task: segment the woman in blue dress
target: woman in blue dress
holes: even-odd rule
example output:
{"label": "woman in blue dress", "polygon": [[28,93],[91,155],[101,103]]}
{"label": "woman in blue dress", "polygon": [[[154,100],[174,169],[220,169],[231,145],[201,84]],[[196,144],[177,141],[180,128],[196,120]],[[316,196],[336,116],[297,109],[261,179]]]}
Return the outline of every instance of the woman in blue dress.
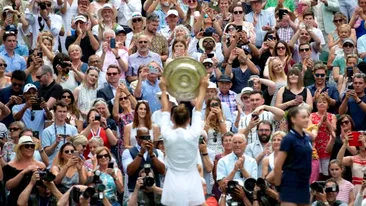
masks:
{"label": "woman in blue dress", "polygon": [[305,206],[309,205],[310,201],[309,179],[311,174],[312,152],[311,138],[303,132],[303,129],[307,128],[309,119],[309,113],[305,108],[297,107],[289,109],[288,116],[288,124],[289,132],[282,140],[279,153],[276,158],[274,171],[275,175],[275,184],[279,190],[280,196],[281,206]]}

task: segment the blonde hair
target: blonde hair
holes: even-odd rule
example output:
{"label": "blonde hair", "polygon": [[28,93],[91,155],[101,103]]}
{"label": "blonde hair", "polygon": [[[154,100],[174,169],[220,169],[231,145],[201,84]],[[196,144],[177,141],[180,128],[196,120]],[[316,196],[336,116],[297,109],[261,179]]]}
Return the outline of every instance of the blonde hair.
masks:
{"label": "blonde hair", "polygon": [[281,136],[282,139],[285,135],[286,137],[286,133],[282,131],[277,131],[273,133],[271,137],[271,141],[272,141],[274,137],[279,136]]}
{"label": "blonde hair", "polygon": [[112,160],[112,155],[110,151],[107,147],[103,146],[99,147],[98,147],[95,152],[96,156],[98,156],[101,152],[106,151],[108,153],[110,161]]}
{"label": "blonde hair", "polygon": [[80,135],[72,136],[68,141],[74,145],[75,148],[78,145],[86,145],[88,142],[87,138],[83,135],[79,134]]}
{"label": "blonde hair", "polygon": [[70,57],[70,51],[74,49],[75,48],[79,50],[81,54],[82,55],[83,55],[82,50],[80,46],[76,44],[71,44],[68,49],[68,54]]}
{"label": "blonde hair", "polygon": [[89,143],[95,142],[100,146],[104,146],[104,142],[102,138],[99,136],[95,136],[91,138],[88,142]]}
{"label": "blonde hair", "polygon": [[14,121],[16,122],[12,122],[9,126],[10,129],[10,126],[16,125],[21,129],[19,130],[24,130],[25,128],[25,124],[21,121]]}
{"label": "blonde hair", "polygon": [[[274,65],[274,60],[277,60],[282,64],[281,60],[277,57],[272,58],[269,62],[268,66],[269,72],[269,79],[275,82],[278,80],[278,75],[274,73],[273,69]],[[281,73],[281,77],[285,79],[287,78],[286,74],[284,70],[284,67]]]}
{"label": "blonde hair", "polygon": [[[54,39],[53,34],[49,31],[43,31],[39,33],[38,37],[38,41],[42,41],[47,40],[51,41],[51,44],[53,47],[54,43]],[[40,45],[40,42],[37,43]]]}
{"label": "blonde hair", "polygon": [[338,35],[339,33],[342,29],[343,29],[347,30],[349,34],[349,37],[351,35],[351,31],[352,29],[350,25],[346,24],[343,24],[339,26],[338,31]]}

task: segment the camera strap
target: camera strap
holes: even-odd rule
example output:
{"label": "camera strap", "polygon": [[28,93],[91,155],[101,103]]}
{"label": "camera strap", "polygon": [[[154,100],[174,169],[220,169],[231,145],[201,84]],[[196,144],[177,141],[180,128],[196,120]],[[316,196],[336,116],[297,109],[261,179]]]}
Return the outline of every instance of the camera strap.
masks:
{"label": "camera strap", "polygon": [[99,136],[100,136],[101,128],[102,127],[99,127],[97,133],[94,133],[92,129],[90,129],[90,131],[92,135],[92,137]]}

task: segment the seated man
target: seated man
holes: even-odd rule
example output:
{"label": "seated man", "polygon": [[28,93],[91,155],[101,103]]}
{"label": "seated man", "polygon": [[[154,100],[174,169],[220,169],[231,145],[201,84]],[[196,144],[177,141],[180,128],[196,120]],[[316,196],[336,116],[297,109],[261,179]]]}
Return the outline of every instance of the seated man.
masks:
{"label": "seated man", "polygon": [[233,151],[232,153],[221,158],[218,163],[217,168],[217,180],[221,188],[226,188],[227,182],[231,180],[236,179],[244,180],[250,177],[256,179],[258,174],[257,169],[258,168],[256,160],[244,154],[246,149],[247,141],[243,134],[235,134],[232,139]]}

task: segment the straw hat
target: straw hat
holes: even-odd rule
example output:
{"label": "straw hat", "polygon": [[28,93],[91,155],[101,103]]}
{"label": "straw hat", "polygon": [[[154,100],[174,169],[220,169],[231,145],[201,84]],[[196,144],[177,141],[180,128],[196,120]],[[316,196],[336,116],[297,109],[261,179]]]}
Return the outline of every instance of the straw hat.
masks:
{"label": "straw hat", "polygon": [[32,144],[35,145],[35,149],[37,149],[37,146],[33,141],[32,137],[28,136],[22,136],[19,140],[17,145],[15,146],[14,151],[17,152],[22,145]]}

